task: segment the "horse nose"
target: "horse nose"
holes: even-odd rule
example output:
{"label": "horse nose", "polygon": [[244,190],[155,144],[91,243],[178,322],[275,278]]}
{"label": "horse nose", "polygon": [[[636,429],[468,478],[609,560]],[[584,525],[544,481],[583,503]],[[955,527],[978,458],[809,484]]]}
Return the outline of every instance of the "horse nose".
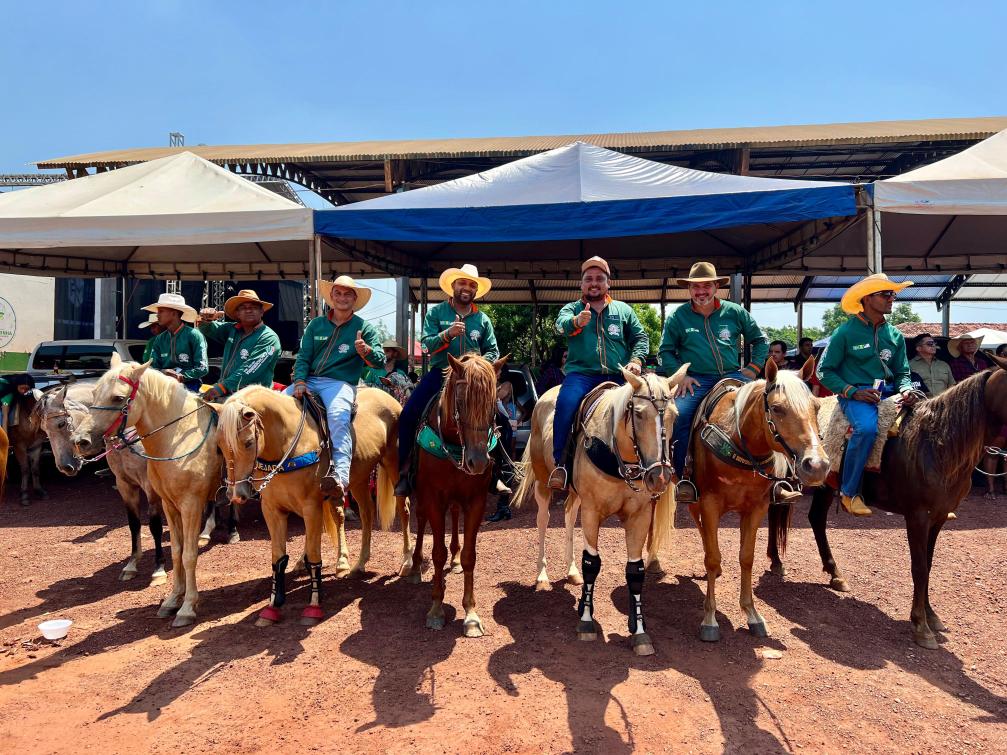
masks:
{"label": "horse nose", "polygon": [[646,487],[650,492],[657,493],[663,493],[671,483],[671,476],[670,469],[663,467],[648,470],[645,476],[644,481]]}
{"label": "horse nose", "polygon": [[809,481],[821,481],[828,474],[830,467],[828,460],[820,456],[805,456],[801,462],[801,470]]}

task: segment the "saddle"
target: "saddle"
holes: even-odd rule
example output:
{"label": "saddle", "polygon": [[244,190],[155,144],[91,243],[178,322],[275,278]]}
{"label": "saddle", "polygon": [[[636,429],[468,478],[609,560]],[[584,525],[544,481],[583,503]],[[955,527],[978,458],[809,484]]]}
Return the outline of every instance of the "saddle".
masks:
{"label": "saddle", "polygon": [[[593,465],[604,474],[610,477],[621,479],[620,470],[620,460],[604,441],[598,438],[586,435],[585,428],[605,392],[618,386],[616,382],[606,381],[595,387],[584,396],[578,408],[564,454],[565,467],[572,472],[578,441],[582,438],[586,454]],[[570,479],[570,487],[575,490],[572,473]]]}
{"label": "saddle", "polygon": [[[822,434],[823,447],[831,460],[843,460],[848,440],[852,433],[849,422],[844,412],[839,408],[837,396],[830,396],[822,399],[818,414],[819,427]],[[875,472],[879,471],[884,447],[888,439],[898,436],[904,419],[910,410],[902,408],[896,397],[889,397],[878,404],[878,433],[865,466],[865,470]],[[840,464],[833,462],[831,476],[840,468]]]}

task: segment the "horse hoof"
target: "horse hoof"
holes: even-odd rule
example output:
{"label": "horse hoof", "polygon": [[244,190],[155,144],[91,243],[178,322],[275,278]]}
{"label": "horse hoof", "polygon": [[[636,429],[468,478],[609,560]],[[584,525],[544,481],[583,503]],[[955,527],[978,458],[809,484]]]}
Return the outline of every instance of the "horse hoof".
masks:
{"label": "horse hoof", "polygon": [[209,536],[200,535],[198,539],[198,546],[203,547],[209,544],[210,540]]}
{"label": "horse hoof", "polygon": [[787,572],[785,567],[781,562],[771,564],[770,573],[781,578],[785,577]]}
{"label": "horse hoof", "polygon": [[940,619],[934,614],[927,617],[927,621],[932,631],[937,632],[946,633],[949,631]]}
{"label": "horse hoof", "polygon": [[167,581],[167,576],[163,573],[152,575],[149,585],[152,587],[164,585]]}
{"label": "horse hoof", "polygon": [[830,588],[838,592],[852,592],[846,580],[841,577],[832,577],[830,581]]}
{"label": "horse hoof", "polygon": [[410,584],[421,584],[421,574],[417,572],[416,573],[410,572],[406,577],[406,581]]}
{"label": "horse hoof", "polygon": [[463,629],[465,638],[478,638],[484,636],[484,629],[480,621],[476,620],[474,621],[466,621]]}
{"label": "horse hoof", "polygon": [[720,633],[719,626],[701,625],[700,637],[701,641],[708,642],[716,642],[720,640]]}
{"label": "horse hoof", "polygon": [[187,615],[177,614],[171,625],[174,628],[179,628],[191,625],[195,623],[196,619],[194,615]]}
{"label": "horse hoof", "polygon": [[453,574],[461,574],[464,570],[460,564],[452,564],[450,571]]}
{"label": "horse hoof", "polygon": [[426,623],[427,628],[434,630],[442,630],[445,625],[445,618],[442,616],[427,616]]}
{"label": "horse hoof", "polygon": [[535,591],[547,591],[551,589],[551,584],[546,580],[538,580],[535,584]]}
{"label": "horse hoof", "polygon": [[313,606],[309,605],[303,609],[300,620],[300,624],[304,626],[313,626],[318,624],[324,617],[324,613],[319,606]]}
{"label": "horse hoof", "polygon": [[[266,606],[259,612],[256,624],[258,626],[268,626],[279,622],[282,618],[281,612],[276,608],[272,606]],[[265,622],[260,624],[259,622]]]}
{"label": "horse hoof", "polygon": [[256,627],[264,627],[273,626],[276,622],[264,618],[260,617],[256,619],[255,624]]}
{"label": "horse hoof", "polygon": [[236,531],[229,535],[227,543],[230,544],[235,544],[239,543],[241,539],[239,533]]}
{"label": "horse hoof", "polygon": [[598,639],[597,625],[592,621],[586,621],[582,620],[578,623],[577,632],[578,640],[585,641],[594,641]]}
{"label": "horse hoof", "polygon": [[755,637],[764,638],[768,637],[769,635],[767,627],[764,621],[763,622],[749,623],[748,625],[750,633]]}
{"label": "horse hoof", "polygon": [[932,634],[926,635],[914,633],[914,640],[917,645],[926,649],[936,650],[939,647],[935,637]]}
{"label": "horse hoof", "polygon": [[119,581],[129,581],[133,579],[137,576],[137,571],[129,571],[123,570],[120,574]]}
{"label": "horse hoof", "polygon": [[178,609],[178,606],[166,606],[162,605],[157,612],[157,618],[167,618],[173,616]]}
{"label": "horse hoof", "polygon": [[399,569],[398,576],[401,578],[407,578],[411,573],[411,561],[410,563],[404,564],[400,570]]}
{"label": "horse hoof", "polygon": [[348,568],[340,568],[336,570],[335,575],[338,578],[345,578],[351,574],[351,570]]}
{"label": "horse hoof", "polygon": [[583,584],[583,578],[579,572],[575,572],[567,575],[567,583],[573,585],[578,586]]}

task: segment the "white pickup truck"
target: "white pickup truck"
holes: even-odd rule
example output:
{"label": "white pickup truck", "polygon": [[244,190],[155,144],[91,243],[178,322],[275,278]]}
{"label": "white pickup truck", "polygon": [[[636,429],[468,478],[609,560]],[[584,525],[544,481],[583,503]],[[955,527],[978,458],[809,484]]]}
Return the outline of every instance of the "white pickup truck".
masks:
{"label": "white pickup truck", "polygon": [[141,361],[146,343],[142,340],[110,339],[92,339],[88,340],[64,340],[46,341],[37,345],[30,356],[27,371],[35,380],[37,388],[42,389],[57,382],[64,382],[71,373],[74,377],[97,376],[109,369],[112,352],[117,353],[123,361]]}

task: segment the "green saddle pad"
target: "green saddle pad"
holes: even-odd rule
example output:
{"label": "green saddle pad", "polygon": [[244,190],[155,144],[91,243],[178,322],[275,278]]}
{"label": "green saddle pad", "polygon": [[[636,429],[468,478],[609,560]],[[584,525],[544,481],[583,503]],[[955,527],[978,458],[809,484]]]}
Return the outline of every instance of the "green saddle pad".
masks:
{"label": "green saddle pad", "polygon": [[[461,446],[444,442],[434,429],[427,423],[420,431],[417,440],[418,447],[437,458],[446,459],[450,458],[457,462],[461,462]],[[495,429],[491,427],[488,436],[488,451],[493,451],[498,441]]]}

